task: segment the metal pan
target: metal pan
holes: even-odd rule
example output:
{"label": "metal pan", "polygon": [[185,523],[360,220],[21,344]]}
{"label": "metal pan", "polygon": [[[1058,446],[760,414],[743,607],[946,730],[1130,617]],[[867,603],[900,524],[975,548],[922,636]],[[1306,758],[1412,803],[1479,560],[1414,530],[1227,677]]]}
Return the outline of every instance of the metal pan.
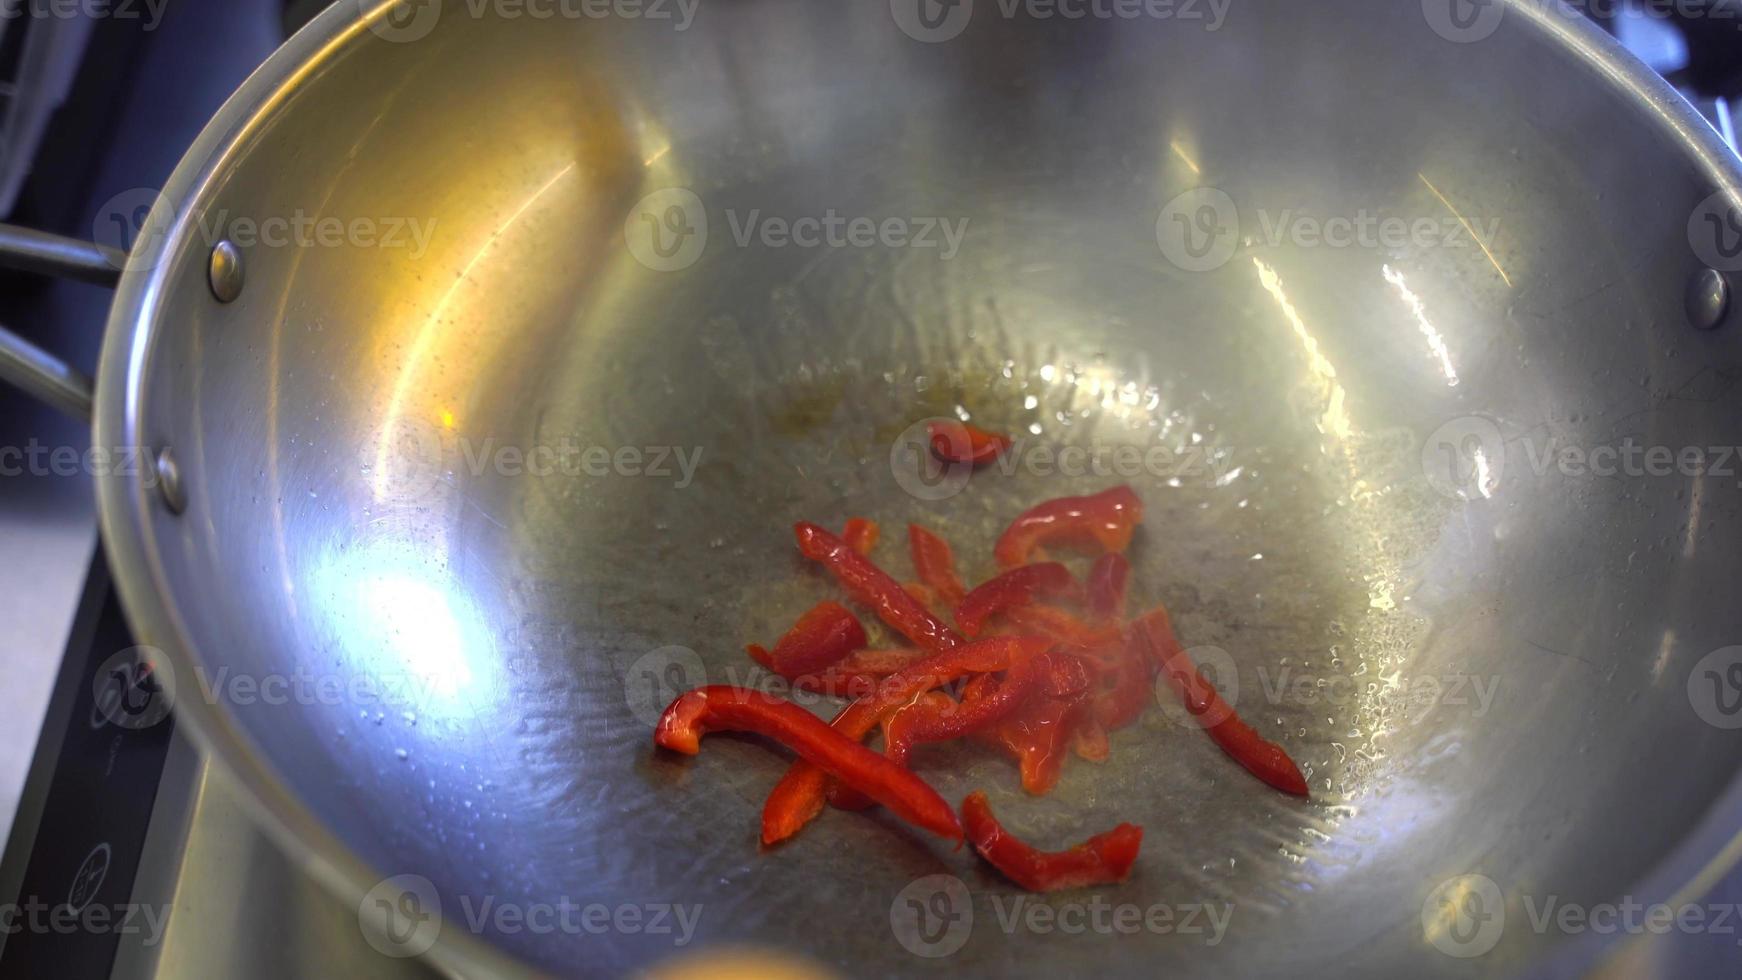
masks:
{"label": "metal pan", "polygon": [[[1547,6],[1265,2],[1068,19],[986,2],[945,7],[742,0],[681,16],[518,15],[460,4],[326,11],[254,74],[188,151],[121,275],[95,389],[95,444],[150,448],[153,466],[98,480],[104,541],[130,616],[182,718],[250,790],[292,853],[388,931],[382,942],[464,973],[619,973],[715,943],[756,943],[801,952],[845,973],[1474,975],[1583,970],[1617,937],[1531,926],[1528,907],[1693,897],[1736,853],[1742,750],[1723,687],[1737,638],[1738,484],[1716,472],[1595,471],[1600,447],[1735,445],[1737,332],[1723,323],[1732,264],[1709,230],[1734,213],[1738,162],[1681,100],[1594,30]],[[1133,556],[1142,599],[1168,602],[1187,644],[1222,661],[1241,710],[1310,768],[1310,803],[1266,792],[1160,706],[1045,799],[1023,799],[1005,761],[962,749],[922,768],[948,798],[984,786],[1020,833],[1058,844],[1126,818],[1150,831],[1138,872],[1122,887],[1032,899],[1053,908],[1230,909],[1224,930],[1066,931],[1008,917],[1018,894],[968,853],[943,850],[880,814],[829,813],[787,846],[759,853],[754,818],[787,757],[754,740],[715,739],[695,761],[653,752],[650,715],[683,684],[750,678],[741,643],[768,639],[830,587],[792,553],[792,521],[924,520],[974,556],[1028,502],[1129,481],[1150,508]],[[957,480],[915,470],[910,425],[958,411],[1025,437],[1015,467]],[[701,906],[693,936],[632,925],[535,929],[476,912],[493,908]],[[342,219],[333,239],[267,242],[267,219]],[[36,383],[78,409],[78,378]],[[76,249],[49,264],[93,269],[102,255]]]}

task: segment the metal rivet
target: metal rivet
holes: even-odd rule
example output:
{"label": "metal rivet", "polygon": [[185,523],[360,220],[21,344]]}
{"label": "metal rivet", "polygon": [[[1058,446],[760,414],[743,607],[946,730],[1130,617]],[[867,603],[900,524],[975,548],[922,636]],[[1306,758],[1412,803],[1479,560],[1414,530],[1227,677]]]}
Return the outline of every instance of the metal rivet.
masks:
{"label": "metal rivet", "polygon": [[1707,268],[1699,271],[1689,281],[1685,297],[1686,311],[1689,322],[1695,329],[1712,330],[1721,324],[1727,312],[1729,297],[1729,289],[1727,281],[1723,275],[1715,270]]}
{"label": "metal rivet", "polygon": [[165,505],[172,513],[179,514],[185,509],[186,501],[178,465],[171,449],[166,446],[157,453],[155,463],[158,491]]}
{"label": "metal rivet", "polygon": [[219,241],[212,249],[209,265],[209,283],[214,296],[221,302],[228,303],[236,299],[241,293],[245,281],[240,250],[230,241],[225,239]]}

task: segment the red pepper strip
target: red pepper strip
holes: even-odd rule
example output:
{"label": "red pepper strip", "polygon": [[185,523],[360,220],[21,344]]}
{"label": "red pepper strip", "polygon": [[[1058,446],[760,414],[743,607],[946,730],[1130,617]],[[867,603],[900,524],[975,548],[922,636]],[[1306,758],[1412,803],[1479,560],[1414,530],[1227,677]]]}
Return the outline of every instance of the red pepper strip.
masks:
{"label": "red pepper strip", "polygon": [[1084,699],[1079,696],[1070,699],[1035,698],[1004,719],[991,733],[996,744],[1001,745],[1019,761],[1023,789],[1032,795],[1043,795],[1050,791],[1058,780],[1075,724],[1084,709]]}
{"label": "red pepper strip", "polygon": [[[928,706],[925,698],[893,711],[884,721],[885,756],[904,766],[912,745],[950,740],[988,730],[1029,700],[1032,695],[1054,683],[1057,676],[1070,673],[1069,668],[1062,667],[1053,653],[1049,652],[1015,663],[996,688],[986,688],[971,702],[958,702],[946,696]],[[870,804],[869,799],[844,784],[838,784],[830,791],[830,803],[845,809],[862,809]]]}
{"label": "red pepper strip", "polygon": [[1091,548],[1106,552],[1124,552],[1143,513],[1142,501],[1130,487],[1122,485],[1092,496],[1059,498],[1045,502],[1025,512],[1014,520],[995,545],[995,557],[1000,567],[1008,568],[1028,564],[1042,545],[1065,545]]}
{"label": "red pepper strip", "polygon": [[910,524],[908,529],[910,546],[914,568],[921,581],[942,601],[953,607],[962,600],[966,592],[956,570],[952,549],[947,541],[922,526]]}
{"label": "red pepper strip", "polygon": [[936,595],[931,588],[920,582],[906,582],[902,584],[903,589],[917,601],[928,608],[932,606],[936,599]]}
{"label": "red pepper strip", "polygon": [[[958,703],[946,693],[931,690],[914,701],[891,712],[883,720],[884,756],[893,762],[906,768],[912,741],[908,732],[912,721],[922,713],[950,713]],[[842,810],[860,811],[875,805],[875,801],[847,784],[836,781],[829,786],[828,800],[831,805]]]}
{"label": "red pepper strip", "polygon": [[847,521],[841,538],[851,547],[862,555],[869,555],[880,537],[880,527],[876,522],[865,518],[855,517]]}
{"label": "red pepper strip", "polygon": [[[1008,669],[1012,664],[1043,653],[1052,642],[1033,638],[997,637],[969,643],[951,651],[934,655],[887,677],[874,694],[854,701],[839,713],[830,725],[851,740],[860,740],[876,726],[884,714],[926,692],[966,675]],[[826,797],[827,773],[801,760],[792,765],[764,803],[762,830],[763,843],[770,845],[793,835],[820,812]]]}
{"label": "red pepper strip", "polygon": [[1045,562],[1011,569],[980,585],[970,592],[955,606],[955,618],[962,631],[970,637],[978,635],[988,618],[994,614],[1017,607],[1032,605],[1042,597],[1061,596],[1081,598],[1081,586],[1065,566],[1056,562]]}
{"label": "red pepper strip", "polygon": [[1072,749],[1078,757],[1091,762],[1103,762],[1110,756],[1110,747],[1106,731],[1095,718],[1089,717],[1081,720],[1077,729],[1073,734]]}
{"label": "red pepper strip", "polygon": [[991,811],[984,793],[976,792],[966,798],[962,806],[963,823],[969,840],[984,858],[1011,881],[1030,891],[1043,892],[1121,882],[1128,877],[1140,850],[1143,832],[1140,827],[1125,823],[1062,852],[1043,852],[1020,840],[1003,828]]}
{"label": "red pepper strip", "polygon": [[1068,645],[1090,651],[1122,642],[1123,635],[1117,626],[1093,626],[1064,610],[1053,606],[1033,605],[1012,607],[1002,611],[1002,615],[1025,631],[1050,636]]}
{"label": "red pepper strip", "polygon": [[846,608],[832,601],[823,601],[802,615],[794,625],[776,644],[772,652],[754,644],[748,646],[749,653],[761,665],[789,680],[814,673],[840,661],[853,651],[864,647],[868,641],[865,631],[857,618]]}
{"label": "red pepper strip", "polygon": [[1124,613],[1126,587],[1130,569],[1129,563],[1121,553],[1109,552],[1098,557],[1090,568],[1087,577],[1087,602],[1090,612],[1100,620],[1116,620],[1122,618]]}
{"label": "red pepper strip", "polygon": [[884,622],[916,644],[936,652],[944,652],[960,646],[963,641],[957,633],[936,617],[875,564],[828,531],[814,524],[801,522],[794,527],[800,551],[807,557],[826,565],[854,600],[872,608]]}
{"label": "red pepper strip", "polygon": [[1030,700],[1032,695],[1046,686],[1052,676],[1060,669],[1055,654],[1045,653],[1013,665],[1002,681],[973,700],[950,705],[949,710],[914,713],[907,722],[905,734],[911,744],[945,741],[987,730]]}
{"label": "red pepper strip", "polygon": [[1113,669],[1102,678],[1105,687],[1092,703],[1091,714],[1094,722],[1104,730],[1112,731],[1124,728],[1139,718],[1148,706],[1154,694],[1151,684],[1152,670],[1149,660],[1145,657],[1134,631],[1128,643],[1122,645]]}
{"label": "red pepper strip", "polygon": [[1061,653],[1049,659],[1046,672],[1042,677],[1042,687],[1047,697],[1058,699],[1070,698],[1085,693],[1092,683],[1091,670],[1087,664],[1079,658],[1066,653]]}
{"label": "red pepper strip", "polygon": [[715,684],[693,690],[677,697],[660,718],[654,737],[657,745],[689,755],[698,753],[700,737],[712,731],[753,731],[783,743],[810,763],[852,785],[911,823],[949,839],[960,840],[963,832],[950,806],[928,785],[908,770],[846,737],[800,707],[756,690]]}
{"label": "red pepper strip", "polygon": [[1009,437],[984,430],[970,424],[944,419],[938,419],[926,423],[933,453],[946,462],[971,464],[977,466],[993,461],[1009,449],[1013,442]]}
{"label": "red pepper strip", "polygon": [[792,683],[798,689],[820,692],[830,696],[854,699],[875,693],[883,678],[930,655],[926,650],[909,648],[887,650],[857,650],[840,662],[822,671],[793,678]]}
{"label": "red pepper strip", "polygon": [[1134,628],[1142,637],[1149,655],[1168,678],[1186,709],[1225,752],[1266,783],[1284,792],[1300,796],[1309,796],[1309,788],[1298,767],[1281,746],[1263,738],[1241,720],[1200,672],[1175,637],[1165,609],[1158,607],[1136,621]]}

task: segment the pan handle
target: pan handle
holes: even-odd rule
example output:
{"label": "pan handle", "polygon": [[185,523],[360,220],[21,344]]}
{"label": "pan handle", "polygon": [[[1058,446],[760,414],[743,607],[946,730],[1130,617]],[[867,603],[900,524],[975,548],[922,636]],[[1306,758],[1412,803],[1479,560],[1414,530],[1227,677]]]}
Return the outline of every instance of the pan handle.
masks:
{"label": "pan handle", "polygon": [[[89,242],[0,223],[0,267],[64,278],[112,288],[117,282],[127,256],[117,250]],[[91,420],[93,383],[87,376],[0,324],[0,378],[53,407],[83,421]]]}

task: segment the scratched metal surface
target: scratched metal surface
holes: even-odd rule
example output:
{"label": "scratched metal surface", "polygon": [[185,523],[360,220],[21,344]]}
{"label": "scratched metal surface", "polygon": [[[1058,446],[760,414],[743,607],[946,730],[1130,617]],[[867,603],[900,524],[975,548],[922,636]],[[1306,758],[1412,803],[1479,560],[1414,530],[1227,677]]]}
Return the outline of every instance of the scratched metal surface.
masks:
{"label": "scratched metal surface", "polygon": [[[1521,8],[1481,44],[1443,40],[1410,4],[1239,4],[1222,24],[1037,20],[984,13],[948,44],[905,36],[880,3],[843,12],[768,0],[707,10],[683,33],[653,22],[446,17],[424,38],[348,37],[254,125],[206,185],[208,211],[394,216],[428,222],[427,248],[253,249],[243,299],[221,308],[207,299],[198,245],[172,235],[158,271],[122,290],[154,323],[105,362],[142,349],[140,394],[109,393],[106,424],[178,446],[191,502],[180,518],[111,487],[106,507],[145,515],[117,551],[136,622],[183,674],[305,672],[363,684],[335,700],[182,696],[183,710],[308,858],[354,896],[389,874],[425,876],[450,912],[440,952],[500,969],[484,946],[549,972],[622,973],[673,953],[671,934],[466,930],[461,905],[699,903],[694,944],[761,943],[803,953],[845,973],[1474,975],[1538,969],[1574,938],[1513,927],[1481,958],[1448,957],[1425,938],[1421,911],[1442,881],[1478,872],[1505,894],[1612,901],[1677,853],[1742,763],[1742,742],[1695,715],[1685,685],[1699,658],[1742,634],[1733,602],[1737,487],[1715,478],[1597,478],[1533,464],[1558,445],[1733,443],[1738,403],[1734,333],[1690,334],[1681,317],[1689,211],[1721,178],[1678,140],[1676,110],[1622,97],[1586,33],[1562,39]],[[742,643],[768,640],[831,588],[792,553],[790,524],[874,516],[887,531],[878,558],[905,575],[901,526],[918,519],[949,535],[977,578],[1000,525],[1032,501],[1132,482],[1149,511],[1133,551],[1136,596],[1168,603],[1188,646],[1224,650],[1244,713],[1310,772],[1310,802],[1269,793],[1158,704],[1100,766],[1074,761],[1051,797],[1024,799],[1005,759],[944,747],[917,764],[948,798],[982,786],[1018,832],[1059,845],[1128,818],[1148,830],[1138,870],[1126,885],[1030,900],[1056,908],[1217,906],[1218,931],[1069,932],[1010,918],[1016,893],[985,867],[875,814],[828,813],[786,847],[760,852],[755,818],[788,756],[752,738],[714,737],[693,761],[653,751],[651,716],[683,684],[753,679]],[[1021,434],[1017,466],[938,489],[902,467],[904,430],[944,413]],[[940,220],[963,232],[953,247],[773,245],[745,222],[828,215]],[[1223,189],[1243,215],[1226,263],[1197,273],[1169,259],[1167,204],[1197,186]],[[893,928],[918,878],[958,877],[975,921],[947,955],[918,956]],[[1361,214],[1427,220],[1456,241],[1331,247],[1272,228]],[[1064,448],[1140,451],[1135,472],[1060,474]],[[695,193],[709,225],[699,256],[636,237],[698,226],[672,187]],[[1445,491],[1446,460],[1470,467],[1470,417],[1498,433],[1477,476]],[[520,456],[539,447],[560,453],[557,472],[528,472]]]}

